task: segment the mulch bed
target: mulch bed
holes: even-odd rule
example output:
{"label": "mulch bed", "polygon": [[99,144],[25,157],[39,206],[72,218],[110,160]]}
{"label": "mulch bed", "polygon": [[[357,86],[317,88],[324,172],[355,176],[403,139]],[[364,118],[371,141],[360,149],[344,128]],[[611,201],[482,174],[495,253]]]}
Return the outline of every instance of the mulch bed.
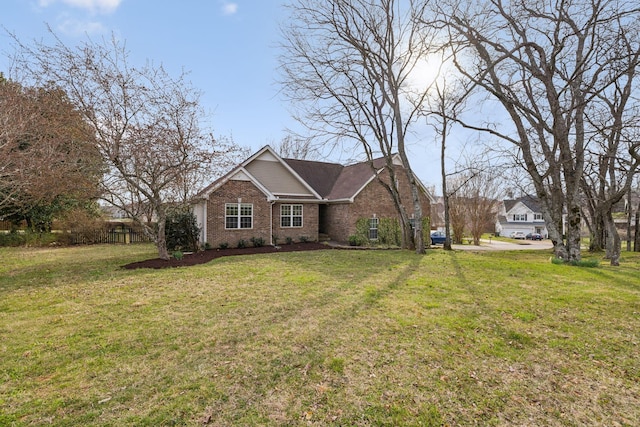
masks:
{"label": "mulch bed", "polygon": [[287,244],[276,247],[270,246],[239,248],[215,249],[206,250],[191,254],[185,254],[183,258],[179,260],[174,258],[167,260],[163,260],[159,258],[151,259],[124,265],[123,268],[128,269],[148,268],[157,269],[187,266],[196,265],[206,263],[214,259],[226,256],[245,255],[284,252],[303,251],[332,249],[332,247],[325,244],[314,242],[308,242],[304,243],[299,243]]}

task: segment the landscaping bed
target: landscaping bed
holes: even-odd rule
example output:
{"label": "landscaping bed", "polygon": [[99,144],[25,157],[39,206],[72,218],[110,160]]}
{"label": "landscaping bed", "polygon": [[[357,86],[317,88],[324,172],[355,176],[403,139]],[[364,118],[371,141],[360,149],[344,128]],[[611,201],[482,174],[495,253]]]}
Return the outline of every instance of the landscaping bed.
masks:
{"label": "landscaping bed", "polygon": [[283,252],[304,251],[329,249],[333,248],[323,243],[313,242],[301,242],[276,246],[266,246],[237,248],[215,249],[200,251],[195,253],[185,254],[181,259],[171,258],[168,260],[157,258],[131,263],[123,266],[123,268],[128,269],[148,268],[155,269],[178,267],[196,265],[206,263],[214,259],[227,256],[246,255],[268,253]]}

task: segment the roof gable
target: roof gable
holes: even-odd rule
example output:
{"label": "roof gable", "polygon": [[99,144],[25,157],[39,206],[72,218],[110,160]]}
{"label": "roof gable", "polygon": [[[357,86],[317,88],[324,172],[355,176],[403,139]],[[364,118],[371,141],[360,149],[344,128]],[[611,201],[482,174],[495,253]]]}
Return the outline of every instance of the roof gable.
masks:
{"label": "roof gable", "polygon": [[320,197],[311,186],[292,169],[267,145],[229,172],[199,192],[196,198],[206,198],[228,181],[233,180],[251,181],[271,199],[276,199],[280,196],[300,196],[316,199]]}
{"label": "roof gable", "polygon": [[531,211],[535,213],[539,213],[541,212],[540,208],[540,204],[537,198],[528,195],[522,197],[518,199],[506,199],[503,201],[506,213],[508,213],[512,210],[517,207],[519,203],[523,206],[527,208]]}
{"label": "roof gable", "polygon": [[[386,166],[385,158],[379,158],[346,166],[334,163],[293,159],[283,159],[275,153],[271,147],[265,146],[241,164],[200,192],[198,197],[206,198],[226,182],[230,180],[238,180],[251,181],[265,193],[269,198],[274,200],[284,197],[300,197],[330,201],[338,201],[353,200]],[[403,166],[399,155],[393,155],[393,164]],[[419,184],[431,201],[432,197],[418,179]]]}
{"label": "roof gable", "polygon": [[245,166],[246,171],[250,174],[274,195],[287,196],[298,196],[315,197],[312,191],[304,181],[295,176],[290,169],[285,166],[282,162],[257,158]]}

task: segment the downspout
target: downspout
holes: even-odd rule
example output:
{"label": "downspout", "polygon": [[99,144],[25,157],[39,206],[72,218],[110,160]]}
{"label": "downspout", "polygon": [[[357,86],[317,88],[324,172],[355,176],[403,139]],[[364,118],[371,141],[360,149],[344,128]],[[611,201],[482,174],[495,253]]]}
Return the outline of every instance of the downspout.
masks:
{"label": "downspout", "polygon": [[274,246],[273,239],[273,207],[275,204],[275,200],[272,200],[270,203],[270,245],[273,246]]}
{"label": "downspout", "polygon": [[203,227],[202,225],[203,233],[203,240],[202,244],[206,244],[208,240],[207,237],[208,209],[207,210],[208,204],[208,199],[204,199],[203,216]]}

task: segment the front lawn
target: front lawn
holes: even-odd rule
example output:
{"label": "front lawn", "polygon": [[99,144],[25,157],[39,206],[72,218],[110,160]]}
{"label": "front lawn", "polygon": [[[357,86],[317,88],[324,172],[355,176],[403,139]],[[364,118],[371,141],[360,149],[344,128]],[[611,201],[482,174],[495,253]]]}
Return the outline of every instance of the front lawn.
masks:
{"label": "front lawn", "polygon": [[478,252],[449,252],[433,250],[423,257],[406,251],[368,251],[330,250],[221,258],[200,266],[162,270],[122,270],[120,265],[156,256],[151,245],[48,249],[0,248],[0,425],[97,425],[326,426],[609,425],[640,426],[640,254],[623,253],[622,267],[579,268],[550,263],[551,251]]}

